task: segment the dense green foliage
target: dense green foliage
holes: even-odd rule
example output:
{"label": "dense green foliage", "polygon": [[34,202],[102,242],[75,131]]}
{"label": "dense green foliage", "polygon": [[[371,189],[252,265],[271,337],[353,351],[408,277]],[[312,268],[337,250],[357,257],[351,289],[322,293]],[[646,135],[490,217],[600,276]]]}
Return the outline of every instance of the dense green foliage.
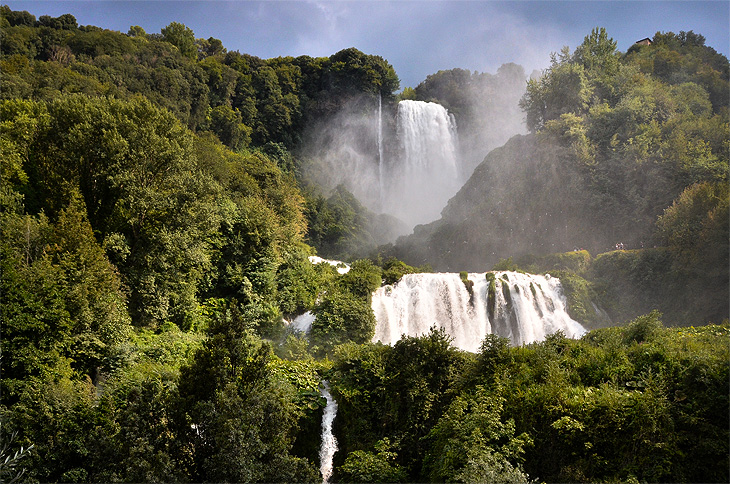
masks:
{"label": "dense green foliage", "polygon": [[3,76],[2,98],[29,98],[52,100],[62,93],[82,93],[93,96],[113,96],[124,99],[139,93],[158,106],[169,110],[193,131],[212,130],[231,148],[243,148],[250,142],[257,146],[281,142],[292,149],[300,137],[304,126],[325,115],[334,113],[350,97],[365,93],[391,99],[400,85],[392,66],[380,57],[367,55],[350,47],[327,58],[289,57],[265,60],[235,51],[228,52],[217,38],[196,39],[192,30],[176,21],[161,30],[161,34],[148,34],[135,25],[126,34],[90,26],[79,27],[71,14],[42,22],[26,12],[14,12],[3,6],[0,45]]}
{"label": "dense green foliage", "polygon": [[466,482],[528,482],[528,477],[543,482],[724,482],[728,477],[728,415],[730,330],[727,325],[671,329],[664,329],[657,313],[650,313],[624,327],[595,330],[577,342],[555,334],[544,342],[518,348],[510,347],[509,342],[493,335],[486,338],[478,355],[461,353],[449,346],[448,338],[437,331],[420,338],[404,338],[392,347],[375,345],[339,347],[331,379],[339,405],[337,429],[340,446],[339,466],[336,470],[347,481],[391,482],[405,472],[407,481]]}
{"label": "dense green foliage", "polygon": [[[226,50],[218,38],[198,39],[187,26],[174,22],[152,35],[133,25],[126,34],[78,24],[72,15],[36,17],[0,6],[0,356],[0,478],[42,482],[316,482],[322,399],[318,391],[322,378],[330,379],[341,408],[334,427],[341,446],[335,460],[337,479],[355,482],[451,481],[525,482],[528,476],[545,480],[602,481],[626,480],[727,481],[728,327],[665,330],[654,313],[625,327],[601,329],[576,342],[558,336],[527,348],[510,348],[508,342],[489,336],[477,356],[456,350],[443,332],[403,339],[392,347],[371,343],[375,325],[370,294],[383,283],[420,270],[394,258],[355,261],[344,275],[327,263],[311,264],[312,246],[348,257],[371,250],[382,232],[399,230],[393,221],[373,216],[343,187],[321,196],[317,186],[300,190],[302,162],[297,149],[309,126],[324,122],[354,100],[393,102],[400,82],[386,60],[348,48],[327,58],[259,58]],[[622,277],[649,288],[681,273],[697,290],[710,279],[718,292],[726,287],[727,221],[725,86],[727,61],[706,49],[699,35],[656,35],[661,55],[635,48],[616,63],[591,60],[611,54],[587,45],[551,70],[579,62],[590,74],[584,111],[539,121],[561,155],[586,162],[590,181],[601,187],[596,165],[618,162],[603,147],[624,153],[641,141],[624,118],[649,112],[646,147],[633,161],[654,166],[664,159],[654,149],[673,157],[664,180],[677,178],[660,203],[651,199],[643,209],[666,249],[609,253],[593,258],[582,252],[531,261],[546,270],[560,270],[573,310],[587,312],[588,301],[600,300],[614,319],[631,313],[617,303],[632,296],[646,313],[662,303],[609,282]],[[441,82],[459,71],[438,74],[404,96],[449,96],[455,110],[465,100]],[[309,310],[317,315],[308,340],[288,329],[286,321]],[[724,312],[710,291],[704,301],[710,319]],[[487,89],[494,78],[469,74],[470,89]],[[585,135],[586,145],[561,144],[568,132]],[[496,76],[514,77],[521,73],[513,65]],[[647,91],[654,96],[649,107],[640,104]]]}
{"label": "dense green foliage", "polygon": [[[24,448],[2,471],[11,478],[27,465],[26,478],[39,481],[317,481],[316,452],[302,440],[318,433],[318,367],[294,336],[286,338],[283,318],[314,309],[324,290],[347,299],[348,330],[340,335],[343,340],[369,341],[374,327],[368,292],[380,284],[380,269],[369,264],[340,281],[328,264],[312,265],[307,258],[313,251],[304,241],[308,223],[304,198],[294,177],[298,169],[292,153],[306,123],[332,113],[351,96],[364,94],[391,99],[399,81],[385,60],[349,48],[329,58],[282,58],[265,60],[226,50],[218,39],[196,39],[189,27],[173,22],[156,35],[134,26],[126,34],[78,24],[72,15],[38,18],[3,6],[0,10],[0,62],[3,73],[0,106],[0,276],[2,332],[2,439],[15,435],[12,445],[3,443],[3,459]],[[281,354],[304,360],[299,365],[274,357],[272,346]],[[320,331],[330,349],[336,337],[334,331]],[[264,341],[286,341],[280,347]]]}
{"label": "dense green foliage", "polygon": [[369,255],[376,251],[380,241],[391,239],[397,234],[404,231],[403,223],[388,214],[374,214],[362,205],[353,194],[340,184],[333,190],[328,198],[315,194],[307,196],[306,211],[308,226],[307,241],[321,253],[336,259],[346,260]]}
{"label": "dense green foliage", "polygon": [[626,322],[637,315],[659,310],[664,314],[664,323],[680,326],[690,320],[699,324],[727,319],[727,303],[728,271],[723,267],[714,266],[725,254],[710,252],[727,246],[727,237],[723,242],[720,230],[715,236],[717,240],[710,246],[703,247],[706,252],[701,253],[693,252],[693,260],[687,261],[688,253],[676,246],[631,250],[616,250],[599,254],[593,258],[586,250],[540,256],[528,255],[501,260],[494,266],[494,270],[517,270],[533,273],[548,273],[559,278],[567,299],[568,311],[572,318],[591,328],[602,327],[617,322]]}

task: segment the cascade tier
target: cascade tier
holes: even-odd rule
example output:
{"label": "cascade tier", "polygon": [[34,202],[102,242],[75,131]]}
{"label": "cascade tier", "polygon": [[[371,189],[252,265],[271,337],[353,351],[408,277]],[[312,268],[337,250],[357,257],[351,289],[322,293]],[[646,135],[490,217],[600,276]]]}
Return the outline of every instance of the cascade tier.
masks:
{"label": "cascade tier", "polygon": [[513,272],[496,272],[491,273],[470,273],[465,281],[456,273],[418,274],[405,275],[396,285],[380,287],[373,295],[372,305],[377,321],[376,333],[373,340],[393,345],[402,335],[415,336],[427,333],[432,326],[442,328],[454,339],[453,344],[463,350],[478,351],[481,342],[487,334],[495,334],[508,338],[515,346],[544,340],[547,335],[560,331],[573,338],[582,336],[587,330],[566,313],[566,303],[559,280],[554,277]]}

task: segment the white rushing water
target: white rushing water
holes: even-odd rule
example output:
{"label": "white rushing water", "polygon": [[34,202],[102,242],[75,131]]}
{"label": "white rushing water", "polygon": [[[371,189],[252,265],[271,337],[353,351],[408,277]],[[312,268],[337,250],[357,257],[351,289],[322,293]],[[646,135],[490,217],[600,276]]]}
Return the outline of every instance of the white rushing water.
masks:
{"label": "white rushing water", "polygon": [[384,175],[384,161],[383,138],[382,111],[382,97],[379,93],[378,100],[377,134],[378,156],[378,165],[379,187],[379,192],[380,210],[382,210],[384,201],[383,185]]}
{"label": "white rushing water", "polygon": [[384,165],[386,169],[381,171],[381,191],[384,195],[384,211],[394,215],[412,226],[437,219],[446,202],[454,195],[460,186],[456,129],[456,124],[454,119],[442,105],[428,102],[405,100],[398,103],[397,120],[397,134],[401,148],[400,156]]}
{"label": "white rushing water", "polygon": [[295,317],[292,321],[287,323],[292,330],[304,333],[309,333],[309,332],[315,319],[314,315],[311,311],[307,311],[302,314]]}
{"label": "white rushing water", "polygon": [[311,263],[314,264],[326,263],[331,265],[336,268],[339,274],[343,274],[349,272],[350,268],[349,264],[341,261],[334,260],[324,259],[318,256],[309,256],[308,258]]}
{"label": "white rushing water", "polygon": [[573,338],[582,336],[587,330],[567,314],[565,298],[559,280],[554,277],[513,272],[495,272],[493,303],[489,302],[489,283],[485,273],[470,273],[467,279],[473,283],[471,295],[459,275],[454,273],[425,274],[407,274],[396,285],[380,287],[373,295],[372,305],[377,321],[374,340],[393,345],[402,335],[417,336],[426,334],[432,326],[444,328],[452,338],[455,346],[468,351],[476,352],[485,336],[492,333],[509,338],[513,345],[521,345],[543,340],[548,335],[560,330],[567,336]]}
{"label": "white rushing water", "polygon": [[333,457],[337,450],[337,441],[332,431],[332,427],[337,411],[337,404],[329,390],[329,385],[327,381],[323,381],[323,386],[321,390],[321,394],[326,400],[326,405],[323,413],[322,422],[322,428],[320,454],[320,469],[323,481],[323,484],[327,484],[332,475],[333,467]]}

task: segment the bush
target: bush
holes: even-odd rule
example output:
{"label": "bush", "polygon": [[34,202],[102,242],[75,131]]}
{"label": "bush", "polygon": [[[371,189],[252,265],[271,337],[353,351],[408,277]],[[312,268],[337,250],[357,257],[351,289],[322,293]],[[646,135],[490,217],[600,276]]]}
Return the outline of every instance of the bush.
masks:
{"label": "bush", "polygon": [[405,263],[391,256],[383,265],[383,282],[390,285],[394,284],[400,280],[404,274],[419,273],[420,270]]}
{"label": "bush", "polygon": [[638,317],[627,325],[624,335],[624,340],[627,344],[648,342],[654,340],[661,332],[663,328],[660,311],[654,310],[650,314]]}
{"label": "bush", "polygon": [[351,341],[358,343],[363,343],[371,340],[374,335],[376,322],[373,311],[369,304],[345,291],[330,293],[315,307],[314,312],[316,318],[312,325],[311,336],[313,342],[327,349],[331,349],[336,345]]}

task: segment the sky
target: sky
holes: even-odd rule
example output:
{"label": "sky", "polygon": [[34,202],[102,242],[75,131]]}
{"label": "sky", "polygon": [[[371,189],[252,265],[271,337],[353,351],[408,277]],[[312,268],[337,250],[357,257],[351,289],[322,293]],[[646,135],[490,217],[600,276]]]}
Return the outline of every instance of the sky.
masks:
{"label": "sky", "polygon": [[42,15],[58,16],[67,13],[74,15],[80,25],[91,25],[127,33],[131,25],[139,25],[148,33],[157,33],[170,22],[180,22],[193,30],[197,38],[218,37],[226,48],[264,58],[283,56],[329,56],[345,48],[354,47],[368,54],[381,56],[393,65],[401,81],[401,87],[415,87],[429,75],[441,70],[456,68],[493,73],[504,63],[512,62],[522,65],[527,73],[548,67],[551,54],[568,45],[573,51],[595,27],[604,27],[623,53],[637,40],[662,32],[694,31],[705,36],[707,44],[728,57],[730,46],[730,1],[499,1],[477,0],[320,1],[314,0],[282,1],[179,1],[5,1],[12,10],[26,10],[38,17]]}

